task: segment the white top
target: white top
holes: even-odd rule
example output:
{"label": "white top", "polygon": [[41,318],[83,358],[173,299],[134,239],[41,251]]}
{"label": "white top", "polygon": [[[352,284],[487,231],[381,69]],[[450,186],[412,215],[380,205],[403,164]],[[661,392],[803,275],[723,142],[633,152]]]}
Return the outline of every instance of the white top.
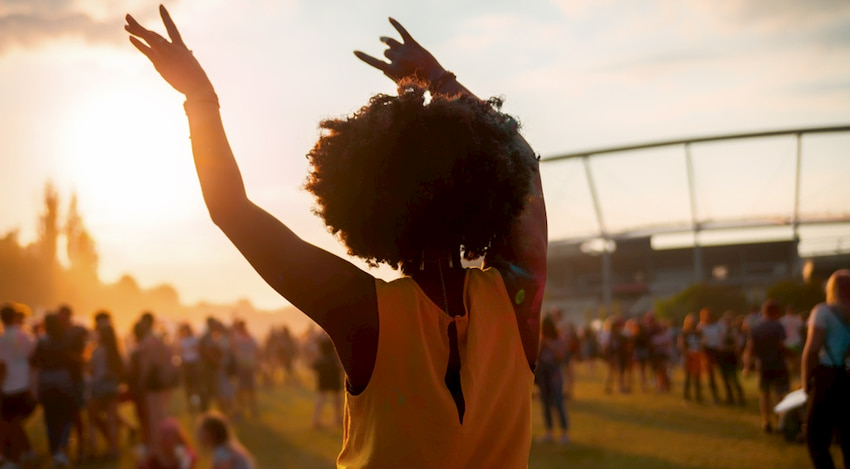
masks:
{"label": "white top", "polygon": [[710,324],[701,325],[697,328],[702,332],[703,338],[703,343],[706,348],[719,349],[722,345],[722,341],[726,331],[725,325],[718,321]]}
{"label": "white top", "polygon": [[802,343],[801,329],[804,323],[800,317],[796,315],[784,315],[779,320],[785,329],[786,338],[785,343],[786,347],[796,346]]}
{"label": "white top", "polygon": [[197,362],[200,358],[200,354],[199,349],[200,343],[198,338],[194,336],[181,338],[179,342],[179,352],[182,363],[192,363]]}
{"label": "white top", "polygon": [[34,349],[36,343],[34,337],[19,326],[7,326],[0,338],[0,360],[6,364],[6,376],[2,386],[2,393],[7,395],[21,392],[27,390],[30,386],[30,368],[29,359]]}

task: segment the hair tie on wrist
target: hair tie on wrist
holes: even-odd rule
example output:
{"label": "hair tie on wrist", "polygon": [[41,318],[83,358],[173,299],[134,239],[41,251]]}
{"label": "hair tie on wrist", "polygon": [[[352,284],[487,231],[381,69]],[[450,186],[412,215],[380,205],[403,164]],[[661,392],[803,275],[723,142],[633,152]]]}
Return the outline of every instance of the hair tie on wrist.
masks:
{"label": "hair tie on wrist", "polygon": [[212,93],[199,97],[187,98],[184,102],[184,110],[188,113],[190,108],[202,105],[214,105],[217,110],[220,106],[217,94]]}
{"label": "hair tie on wrist", "polygon": [[429,91],[433,94],[437,93],[447,82],[451,81],[456,79],[456,75],[448,70],[444,70],[436,79],[432,81],[429,87]]}

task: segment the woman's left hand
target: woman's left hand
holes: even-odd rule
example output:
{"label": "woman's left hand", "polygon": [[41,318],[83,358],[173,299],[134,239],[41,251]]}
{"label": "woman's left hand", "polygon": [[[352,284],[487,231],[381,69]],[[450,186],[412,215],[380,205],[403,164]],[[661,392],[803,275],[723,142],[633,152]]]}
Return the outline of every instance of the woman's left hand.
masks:
{"label": "woman's left hand", "polygon": [[384,51],[384,56],[389,59],[389,63],[371,56],[360,51],[353,51],[357,57],[368,64],[382,71],[387,76],[396,82],[406,77],[413,76],[434,83],[445,71],[433,55],[417,42],[413,38],[401,24],[393,18],[389,18],[390,23],[400,34],[403,42],[384,36],[380,37],[380,41],[390,47]]}

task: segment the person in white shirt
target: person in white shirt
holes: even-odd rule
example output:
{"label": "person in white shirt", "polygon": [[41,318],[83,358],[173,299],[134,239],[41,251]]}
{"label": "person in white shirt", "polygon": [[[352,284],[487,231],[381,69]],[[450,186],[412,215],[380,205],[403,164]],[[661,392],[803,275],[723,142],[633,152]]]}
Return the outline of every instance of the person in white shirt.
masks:
{"label": "person in white shirt", "polygon": [[800,368],[800,361],[804,344],[803,341],[802,331],[804,323],[800,315],[796,313],[791,305],[787,305],[785,315],[780,318],[779,322],[785,328],[786,339],[784,343],[785,347],[789,352],[789,361],[792,375],[799,372]]}
{"label": "person in white shirt", "polygon": [[[704,353],[705,361],[704,365],[709,379],[709,384],[714,402],[719,403],[720,401],[715,380],[714,370],[719,367],[720,354],[723,338],[725,334],[725,327],[723,323],[716,320],[712,310],[706,307],[700,311],[700,322],[697,329],[702,335],[702,348]],[[722,372],[720,373],[727,391],[727,402],[732,400],[730,388],[726,376]]]}
{"label": "person in white shirt", "polygon": [[189,408],[194,410],[203,409],[202,402],[203,398],[201,393],[205,392],[201,389],[201,367],[200,338],[194,332],[189,323],[182,323],[178,330],[177,351],[180,358],[183,377],[183,384],[186,397]]}
{"label": "person in white shirt", "polygon": [[31,333],[24,328],[25,306],[8,304],[0,309],[0,319],[3,325],[3,333],[0,337],[0,378],[2,384],[0,390],[0,447],[3,452],[2,457],[16,464],[32,455],[31,446],[24,428],[24,420],[31,415],[37,405],[31,391],[30,368],[29,359],[35,345],[35,341]]}

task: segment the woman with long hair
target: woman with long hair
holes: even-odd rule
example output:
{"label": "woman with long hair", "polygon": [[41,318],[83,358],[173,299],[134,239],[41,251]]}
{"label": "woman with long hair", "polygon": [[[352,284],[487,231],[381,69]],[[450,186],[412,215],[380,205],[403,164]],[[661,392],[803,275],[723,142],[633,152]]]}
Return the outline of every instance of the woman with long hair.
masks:
{"label": "woman with long hair", "polygon": [[162,459],[161,448],[156,442],[160,441],[160,424],[167,416],[167,406],[170,395],[170,390],[179,383],[179,372],[173,364],[172,359],[172,350],[154,331],[154,316],[150,313],[144,313],[137,324],[137,364],[138,396],[143,410],[140,415],[144,420],[142,426],[146,435],[146,451],[150,451],[154,457]]}
{"label": "woman with long hair", "polygon": [[702,335],[697,328],[697,322],[696,317],[692,314],[688,314],[683,321],[683,327],[678,339],[678,347],[683,359],[685,376],[684,389],[683,391],[685,400],[691,400],[691,390],[692,384],[695,390],[695,397],[697,402],[702,402],[702,398],[701,375],[704,369],[704,364],[705,358],[702,349]]}
{"label": "woman with long hair", "polygon": [[[316,198],[316,212],[354,255],[373,265],[383,263],[402,270],[403,277],[391,282],[380,281],[351,263],[306,242],[247,198],[240,173],[225,135],[214,88],[183,40],[164,7],[160,9],[170,41],[138,24],[129,14],[126,27],[132,41],[170,85],[184,94],[196,166],[209,214],[257,271],[277,291],[329,333],[346,374],[345,436],[337,464],[342,467],[525,467],[530,451],[532,370],[537,357],[539,317],[546,275],[547,228],[537,157],[518,132],[518,121],[499,111],[500,99],[482,100],[473,95],[399,24],[391,20],[403,41],[385,37],[387,63],[357,51],[356,56],[394,80],[399,85],[399,96],[377,95],[352,116],[321,122],[323,134],[307,156],[312,167],[306,187]],[[464,268],[461,259],[484,258],[483,268]]]}
{"label": "woman with long hair", "polygon": [[826,301],[815,306],[808,320],[808,330],[802,358],[801,380],[808,397],[806,420],[807,427],[806,440],[809,455],[816,469],[827,469],[836,467],[830,449],[835,433],[839,435],[844,467],[850,467],[850,384],[850,270],[842,269],[833,273],[826,283]]}
{"label": "woman with long hair", "polygon": [[[97,338],[97,343],[91,354],[89,369],[91,378],[90,391],[90,398],[88,406],[88,416],[93,428],[98,430],[103,436],[109,448],[108,457],[116,460],[120,455],[118,444],[118,432],[119,420],[118,416],[119,388],[124,375],[124,363],[115,332],[108,314],[100,311],[97,316],[95,333]],[[89,431],[89,439],[91,454],[95,454],[95,443],[96,435],[95,431]]]}

